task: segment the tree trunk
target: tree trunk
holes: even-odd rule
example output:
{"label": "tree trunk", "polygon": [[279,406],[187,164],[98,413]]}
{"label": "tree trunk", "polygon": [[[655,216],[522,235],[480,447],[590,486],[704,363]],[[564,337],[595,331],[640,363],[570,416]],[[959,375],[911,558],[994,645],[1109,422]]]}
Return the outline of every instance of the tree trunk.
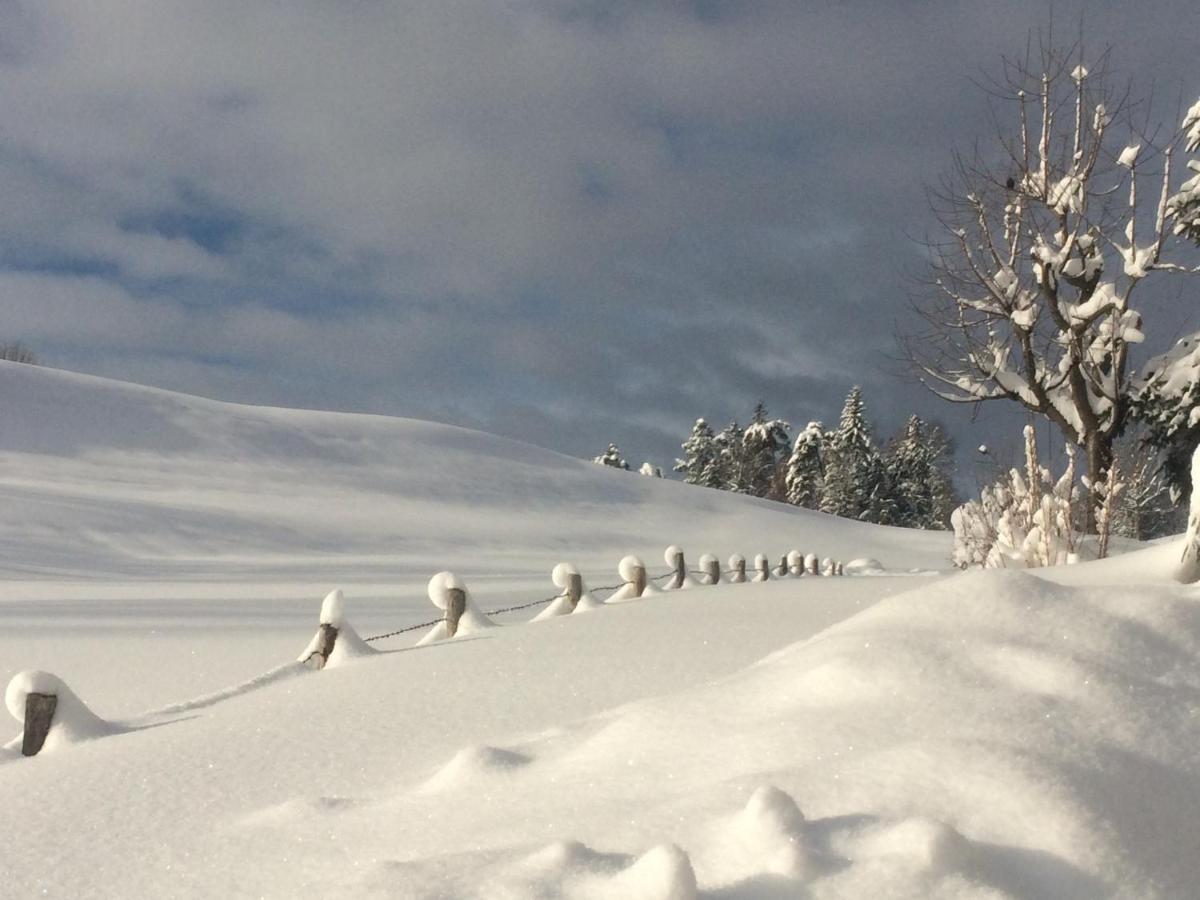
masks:
{"label": "tree trunk", "polygon": [[1093,485],[1093,490],[1089,492],[1085,505],[1086,515],[1085,534],[1097,534],[1097,508],[1101,499],[1095,488],[1099,478],[1110,469],[1113,458],[1113,437],[1107,434],[1093,433],[1088,438],[1086,445],[1088,476]]}

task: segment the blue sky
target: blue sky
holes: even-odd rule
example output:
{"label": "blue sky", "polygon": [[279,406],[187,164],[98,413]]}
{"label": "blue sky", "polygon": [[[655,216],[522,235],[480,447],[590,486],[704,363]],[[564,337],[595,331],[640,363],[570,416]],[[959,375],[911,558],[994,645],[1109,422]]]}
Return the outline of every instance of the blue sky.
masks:
{"label": "blue sky", "polygon": [[[554,2],[233,2],[229,0],[116,0],[91,4],[2,0],[0,31],[5,107],[0,136],[5,215],[0,223],[0,338],[23,340],[54,365],[231,400],[409,415],[469,425],[588,457],[616,439],[632,460],[668,465],[694,418],[745,419],[758,399],[795,424],[835,419],[849,385],[860,382],[881,431],[894,430],[911,411],[942,419],[967,446],[1016,434],[1013,417],[949,407],[895,375],[893,330],[903,322],[929,216],[922,190],[988,127],[977,79],[1050,19],[1046,3]],[[1197,3],[1087,4],[1086,41],[1116,44],[1116,67],[1154,98],[1165,119],[1200,94]],[[1184,290],[1151,301],[1161,339],[1200,322]],[[1078,31],[1080,4],[1055,4],[1055,27]]]}

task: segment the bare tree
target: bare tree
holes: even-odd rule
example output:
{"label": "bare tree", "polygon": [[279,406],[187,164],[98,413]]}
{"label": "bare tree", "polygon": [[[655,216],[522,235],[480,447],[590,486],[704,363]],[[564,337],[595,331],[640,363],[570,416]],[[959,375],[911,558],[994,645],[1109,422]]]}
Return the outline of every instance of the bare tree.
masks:
{"label": "bare tree", "polygon": [[1160,272],[1194,271],[1165,259],[1171,154],[1179,133],[1162,142],[1139,120],[1143,109],[1112,87],[1107,50],[1087,69],[1080,44],[1061,51],[1049,45],[1019,61],[1004,59],[999,79],[987,88],[994,129],[991,142],[955,159],[954,168],[930,194],[930,203],[940,227],[928,244],[930,277],[914,301],[926,327],[901,337],[903,349],[923,382],[945,400],[962,403],[1012,401],[1055,424],[1069,442],[1083,448],[1094,479],[1111,466],[1113,442],[1129,417],[1129,345],[1142,341],[1142,317],[1132,303],[1138,285]]}
{"label": "bare tree", "polygon": [[0,360],[36,365],[38,361],[34,353],[30,350],[20,341],[14,342],[0,343]]}

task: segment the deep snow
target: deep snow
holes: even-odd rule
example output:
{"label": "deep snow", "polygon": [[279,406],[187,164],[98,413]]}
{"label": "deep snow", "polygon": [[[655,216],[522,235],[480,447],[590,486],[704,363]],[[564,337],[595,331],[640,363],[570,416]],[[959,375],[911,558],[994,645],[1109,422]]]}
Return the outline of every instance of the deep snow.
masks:
{"label": "deep snow", "polygon": [[[38,667],[62,677],[74,694],[40,756],[25,760],[14,743],[0,751],[0,896],[156,897],[644,898],[1194,897],[1200,880],[1200,610],[1198,590],[1169,583],[1177,545],[1162,544],[1112,560],[1045,572],[899,576],[900,570],[945,567],[949,537],[879,529],[593,466],[477,433],[413,422],[229,406],[70,374],[0,365],[0,495],[4,500],[0,660],[4,678]],[[481,611],[557,593],[571,561],[585,577],[585,590],[616,582],[617,560],[636,552],[657,575],[668,543],[683,546],[693,567],[703,552],[778,560],[788,550],[855,563],[851,578],[775,577],[765,584],[700,585],[531,621],[545,606],[506,615],[493,627],[418,646],[422,629],[369,647],[351,637],[435,618],[445,568],[458,573]],[[338,627],[342,649],[321,672],[294,662],[323,620]],[[9,702],[51,680],[33,672],[14,683]]]}

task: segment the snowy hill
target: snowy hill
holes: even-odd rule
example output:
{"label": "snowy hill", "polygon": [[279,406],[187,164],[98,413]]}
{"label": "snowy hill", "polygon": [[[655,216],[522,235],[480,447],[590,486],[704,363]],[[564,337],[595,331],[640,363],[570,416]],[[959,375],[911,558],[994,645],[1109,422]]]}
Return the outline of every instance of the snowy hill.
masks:
{"label": "snowy hill", "polygon": [[[353,897],[616,900],[749,900],[753,898],[996,898],[1195,897],[1200,877],[1200,594],[1164,581],[1173,545],[1041,574],[902,575],[946,566],[949,537],[879,528],[615,471],[467,430],[393,419],[235,406],[49,370],[0,364],[0,494],[7,510],[0,525],[0,678],[42,667],[67,682],[45,750],[25,759],[16,743],[0,749],[0,897]],[[484,609],[549,595],[552,565],[574,560],[592,585],[614,583],[617,559],[636,551],[656,573],[670,541],[697,555],[805,550],[836,557],[876,556],[892,576],[790,579],[679,590],[532,623],[533,608],[449,641],[416,646],[421,630],[355,651],[354,636],[438,617],[423,588],[434,570],[456,569]],[[316,630],[319,598],[334,585],[347,591],[346,624],[329,669],[312,671],[292,662]],[[13,680],[5,703],[20,720],[26,693],[55,687],[50,677],[30,674]]]}
{"label": "snowy hill", "polygon": [[60,371],[0,362],[0,498],[11,513],[0,520],[0,573],[8,598],[37,591],[29,583],[43,580],[220,582],[405,583],[422,586],[431,573],[451,564],[468,575],[523,577],[546,574],[564,556],[591,571],[612,573],[622,555],[633,551],[657,559],[666,545],[677,542],[692,552],[779,554],[795,548],[837,558],[876,557],[892,568],[945,568],[948,558],[948,537],[872,527],[766,502],[613,470],[480,432],[404,419],[233,405]]}

